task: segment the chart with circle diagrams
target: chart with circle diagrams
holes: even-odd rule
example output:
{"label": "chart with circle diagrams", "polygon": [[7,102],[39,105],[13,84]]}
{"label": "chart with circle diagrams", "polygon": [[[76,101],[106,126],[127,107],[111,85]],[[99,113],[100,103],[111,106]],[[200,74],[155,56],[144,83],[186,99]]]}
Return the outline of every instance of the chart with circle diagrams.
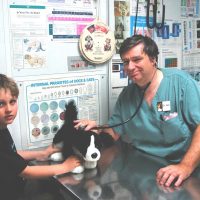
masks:
{"label": "chart with circle diagrams", "polygon": [[42,145],[52,141],[55,134],[64,122],[64,114],[65,106],[68,102],[73,100],[78,107],[79,111],[79,117],[86,118],[90,118],[89,117],[98,121],[99,120],[98,109],[96,109],[99,104],[98,96],[99,86],[99,82],[100,76],[87,76],[83,77],[68,78],[68,77],[47,80],[41,80],[31,81],[24,83],[23,87],[25,88],[26,94],[24,99],[27,104],[26,108],[24,113],[21,113],[20,119],[22,122],[27,119],[28,120],[27,127],[27,141],[30,148],[32,148],[38,141]]}
{"label": "chart with circle diagrams", "polygon": [[39,137],[41,138],[51,134],[52,137],[58,130],[62,124],[64,119],[64,113],[65,105],[67,102],[67,100],[60,99],[62,100],[56,101],[57,100],[46,101],[38,103],[35,102],[31,104],[29,110],[31,114],[30,120],[31,124],[31,135],[33,140],[34,140]]}

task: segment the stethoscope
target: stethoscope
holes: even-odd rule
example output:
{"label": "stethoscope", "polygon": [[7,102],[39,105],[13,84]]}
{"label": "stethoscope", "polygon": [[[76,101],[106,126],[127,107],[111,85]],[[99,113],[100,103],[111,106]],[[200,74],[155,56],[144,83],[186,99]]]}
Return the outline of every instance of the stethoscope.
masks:
{"label": "stethoscope", "polygon": [[[149,2],[152,0],[147,0],[146,16],[146,23],[147,27],[151,29],[155,28],[160,29],[164,26],[165,14],[165,5],[163,4],[163,0],[162,1],[162,19],[160,23],[158,22],[157,21],[157,15],[158,11],[157,6],[157,0],[154,0],[154,3]],[[152,21],[150,24],[151,19],[150,21],[151,18],[150,17],[150,11],[152,5],[153,15]]]}
{"label": "stethoscope", "polygon": [[[144,98],[145,92],[147,90],[151,83],[151,80],[145,87],[142,91],[142,96],[138,105],[134,113],[126,120],[122,122],[112,125],[108,126],[109,125],[99,125],[95,127],[91,128],[91,130],[100,130],[105,129],[112,128],[116,127],[121,126],[127,123],[131,120],[136,116],[140,109]],[[86,126],[86,125],[84,126],[79,126],[80,131],[81,130],[84,130]]]}
{"label": "stethoscope", "polygon": [[117,127],[125,124],[131,120],[136,116],[140,109],[143,101],[146,90],[147,90],[151,83],[151,80],[145,87],[142,91],[142,96],[138,105],[134,113],[126,120],[122,122],[112,125],[108,126],[104,125],[100,125],[93,128],[92,129],[92,130],[96,130],[105,129]]}
{"label": "stethoscope", "polygon": [[[98,130],[112,128],[117,127],[123,125],[127,123],[135,117],[139,111],[141,107],[142,103],[143,102],[146,90],[148,89],[152,82],[155,76],[157,70],[159,70],[159,68],[157,68],[157,62],[156,64],[156,68],[154,73],[151,79],[147,84],[145,87],[145,88],[142,89],[142,96],[138,105],[134,113],[126,120],[122,122],[112,125],[108,126],[109,125],[100,125],[92,128],[91,130]],[[84,126],[83,129],[85,128]]]}

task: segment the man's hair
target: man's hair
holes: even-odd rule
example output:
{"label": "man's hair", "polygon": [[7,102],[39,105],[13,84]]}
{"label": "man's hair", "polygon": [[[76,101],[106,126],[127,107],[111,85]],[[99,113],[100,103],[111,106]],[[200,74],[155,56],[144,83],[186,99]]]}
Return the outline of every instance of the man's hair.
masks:
{"label": "man's hair", "polygon": [[143,50],[145,54],[146,54],[150,57],[149,58],[158,60],[158,55],[159,53],[157,44],[149,37],[140,35],[133,35],[133,36],[126,38],[122,43],[119,52],[119,53],[122,58],[122,55],[132,48],[138,45],[139,44],[143,44],[144,48]]}
{"label": "man's hair", "polygon": [[0,74],[0,90],[2,89],[6,90],[4,91],[10,90],[12,96],[14,96],[18,98],[19,92],[18,86],[17,85],[15,81],[11,78],[10,78],[3,74]]}

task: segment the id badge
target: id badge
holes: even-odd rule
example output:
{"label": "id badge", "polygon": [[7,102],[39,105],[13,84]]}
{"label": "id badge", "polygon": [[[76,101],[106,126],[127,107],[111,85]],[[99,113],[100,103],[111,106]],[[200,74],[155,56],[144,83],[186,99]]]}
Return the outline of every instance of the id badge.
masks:
{"label": "id badge", "polygon": [[160,111],[165,111],[163,112],[170,111],[171,110],[170,101],[163,101],[161,102],[157,102],[157,110]]}

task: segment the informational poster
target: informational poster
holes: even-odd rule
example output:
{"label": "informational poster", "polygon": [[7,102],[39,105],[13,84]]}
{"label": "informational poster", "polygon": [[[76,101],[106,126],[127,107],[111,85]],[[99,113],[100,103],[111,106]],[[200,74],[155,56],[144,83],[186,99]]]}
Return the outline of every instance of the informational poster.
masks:
{"label": "informational poster", "polygon": [[[9,23],[10,45],[11,63],[13,70],[15,76],[26,76],[30,74],[46,74],[48,69],[48,73],[54,73],[55,66],[59,63],[54,59],[52,59],[52,51],[56,58],[61,55],[59,58],[60,70],[64,71],[66,67],[64,63],[66,63],[68,52],[68,47],[72,51],[77,51],[77,47],[76,42],[84,28],[96,18],[96,10],[94,6],[94,2],[91,0],[64,1],[66,0],[48,0],[44,1],[38,0],[15,0],[10,2],[8,15],[9,17]],[[63,56],[59,52],[64,47],[63,54],[66,50],[66,54]],[[73,42],[73,48],[71,45],[67,46],[69,42]],[[76,56],[78,52],[74,53]],[[58,40],[60,44],[57,44]]]}
{"label": "informational poster", "polygon": [[[155,33],[154,38],[156,41],[158,45],[169,47],[173,47],[181,48],[182,42],[182,25],[181,20],[165,20],[164,26],[162,28],[158,29],[155,30]],[[182,49],[181,50],[182,52]]]}
{"label": "informational poster", "polygon": [[46,6],[26,5],[18,5],[14,4],[10,6],[10,26],[12,50],[12,60],[13,68],[18,70],[23,69],[33,69],[44,68],[46,65],[46,56],[48,39],[47,35],[46,26]]}
{"label": "informational poster", "polygon": [[137,17],[136,30],[134,30],[135,22],[136,18],[135,16],[131,16],[130,21],[130,25],[132,28],[130,32],[131,36],[132,35],[136,34],[143,35],[151,37],[153,36],[153,30],[148,28],[147,29],[146,21],[146,17],[144,16],[139,16]]}
{"label": "informational poster", "polygon": [[29,28],[27,29],[40,28],[44,28],[46,25],[46,7],[44,6],[36,5],[38,6],[32,5],[20,5],[12,4],[14,5],[10,5],[10,26],[12,29]]}
{"label": "informational poster", "polygon": [[200,53],[185,53],[183,57],[183,64],[184,62],[182,69],[183,70],[187,71],[195,80],[199,82],[200,85]]}
{"label": "informational poster", "polygon": [[183,49],[183,57],[182,55],[183,62],[182,69],[185,70],[191,74],[193,78],[199,82],[200,82],[200,37],[200,19],[198,18],[190,18],[186,19],[183,19],[182,25],[183,29],[182,39]]}
{"label": "informational poster", "polygon": [[[152,29],[147,28],[146,21],[146,2],[144,1],[139,1],[138,4],[138,8],[137,5],[137,1],[131,0],[130,3],[130,9],[131,11],[130,16],[131,14],[130,23],[130,34],[132,35],[136,34],[145,35],[151,37],[152,37],[153,32]],[[151,16],[149,20],[151,21]],[[136,29],[136,30],[133,29],[137,28]],[[159,5],[159,0],[158,3]],[[136,17],[137,14],[137,19]]]}
{"label": "informational poster", "polygon": [[124,87],[128,85],[128,77],[126,73],[124,71],[124,67],[121,59],[115,58],[112,61],[112,67],[110,75],[110,90],[109,107],[109,113],[111,114],[115,104],[119,95],[123,89]]}
{"label": "informational poster", "polygon": [[118,53],[120,47],[123,40],[128,37],[130,36],[130,2],[129,0],[126,0],[122,1],[114,1],[114,6],[115,26],[115,30],[116,48],[116,53]]}
{"label": "informational poster", "polygon": [[49,30],[49,35],[52,36],[52,39],[62,40],[64,39],[75,38],[79,38],[81,33],[88,23],[92,22],[94,20],[93,13],[94,12],[76,11],[69,11],[69,9],[65,11],[58,9],[60,10],[53,10],[51,14],[48,16]]}
{"label": "informational poster", "polygon": [[65,78],[46,80],[29,81],[25,82],[23,86],[25,91],[25,95],[26,103],[25,107],[27,111],[26,112],[28,123],[28,128],[27,139],[29,148],[33,148],[36,146],[42,146],[43,142],[45,145],[48,141],[50,142],[56,133],[63,123],[64,119],[64,112],[66,103],[73,100],[76,104],[78,109],[78,118],[85,119],[91,119],[95,120],[99,123],[99,81],[98,77],[90,76],[86,77]]}
{"label": "informational poster", "polygon": [[81,71],[89,69],[96,69],[96,66],[88,62],[87,60],[83,59],[83,57],[77,56],[69,56],[67,60],[68,62],[68,71]]}
{"label": "informational poster", "polygon": [[177,68],[181,68],[182,66],[182,30],[181,21],[173,20],[165,20],[165,22],[164,26],[160,29],[156,29],[155,31],[154,38],[159,48],[159,52],[158,67],[163,68],[173,68],[173,67]]}
{"label": "informational poster", "polygon": [[124,71],[124,67],[122,61],[117,59],[113,59],[112,64],[112,72],[111,76],[112,82],[112,87],[114,88],[119,87],[117,88],[127,86],[128,82],[128,77]]}
{"label": "informational poster", "polygon": [[190,19],[184,19],[182,23],[183,35],[183,53],[200,53],[200,19],[198,18],[192,19],[192,18]]}
{"label": "informational poster", "polygon": [[[15,30],[17,31],[13,31],[12,37],[13,47],[13,67],[18,70],[23,69],[35,69],[42,68],[46,67],[46,61],[47,43],[47,38],[44,34],[44,31],[33,31],[30,34],[31,30],[30,31],[24,30],[19,31]],[[34,32],[35,34],[32,33]]]}
{"label": "informational poster", "polygon": [[183,63],[184,63],[182,68],[188,70],[186,69],[191,70],[192,68],[196,69],[195,68],[200,70],[200,53],[193,53],[189,54],[184,54],[183,59]]}
{"label": "informational poster", "polygon": [[170,48],[162,47],[164,48],[160,48],[159,62],[158,66],[161,68],[181,68],[182,64],[181,54],[181,50],[175,47],[176,48],[168,47]]}
{"label": "informational poster", "polygon": [[[144,1],[138,1],[138,5],[137,6],[137,1],[131,0],[115,0],[114,3],[115,26],[116,49],[116,53],[118,54],[119,53],[119,49],[123,40],[132,35],[137,34],[146,35],[152,37],[153,33],[152,29],[147,28],[146,23],[146,2]],[[136,16],[136,12],[137,14],[137,19]]]}
{"label": "informational poster", "polygon": [[200,13],[199,6],[199,0],[181,0],[181,17],[199,17]]}
{"label": "informational poster", "polygon": [[[79,0],[71,1],[67,0],[62,2],[63,6],[59,6],[62,4],[55,4],[55,6],[49,6],[48,9],[49,12],[47,17],[48,19],[48,29],[49,34],[53,40],[58,40],[62,42],[66,41],[66,39],[75,39],[79,38],[82,31],[88,23],[92,22],[95,19],[96,13],[94,6],[93,0]],[[49,3],[57,2],[55,0],[48,0]]]}

